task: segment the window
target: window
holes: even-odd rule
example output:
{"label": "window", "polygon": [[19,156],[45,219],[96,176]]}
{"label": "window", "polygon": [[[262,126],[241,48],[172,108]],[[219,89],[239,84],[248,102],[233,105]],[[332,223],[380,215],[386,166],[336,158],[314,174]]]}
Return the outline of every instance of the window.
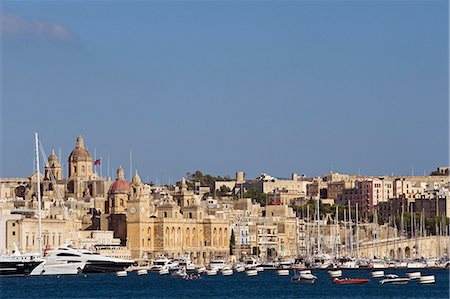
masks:
{"label": "window", "polygon": [[13,231],[12,234],[14,237],[16,235],[15,231]]}
{"label": "window", "polygon": [[167,212],[164,212],[164,218],[167,218]]}

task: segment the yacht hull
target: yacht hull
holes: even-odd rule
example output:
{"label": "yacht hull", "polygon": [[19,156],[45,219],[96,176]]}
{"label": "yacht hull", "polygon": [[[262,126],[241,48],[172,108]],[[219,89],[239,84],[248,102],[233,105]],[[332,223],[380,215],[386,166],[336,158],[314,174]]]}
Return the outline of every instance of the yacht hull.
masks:
{"label": "yacht hull", "polygon": [[38,265],[42,263],[42,261],[10,261],[6,262],[0,262],[0,275],[1,277],[8,276],[25,276],[30,274]]}

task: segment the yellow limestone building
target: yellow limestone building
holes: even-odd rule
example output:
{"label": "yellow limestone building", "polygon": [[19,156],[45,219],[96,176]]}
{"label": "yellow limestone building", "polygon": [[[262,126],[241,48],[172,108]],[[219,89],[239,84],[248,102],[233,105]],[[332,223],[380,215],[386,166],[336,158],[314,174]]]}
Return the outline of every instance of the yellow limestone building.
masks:
{"label": "yellow limestone building", "polygon": [[127,207],[127,228],[128,244],[131,249],[132,258],[154,258],[159,255],[171,257],[189,256],[194,263],[201,264],[207,264],[211,259],[219,257],[227,258],[229,252],[230,230],[229,218],[208,214],[205,208],[201,207],[200,201],[195,197],[193,192],[187,189],[187,185],[184,179],[180,182],[178,190],[173,196],[168,196],[159,200],[154,200],[136,172],[131,182],[131,195]]}

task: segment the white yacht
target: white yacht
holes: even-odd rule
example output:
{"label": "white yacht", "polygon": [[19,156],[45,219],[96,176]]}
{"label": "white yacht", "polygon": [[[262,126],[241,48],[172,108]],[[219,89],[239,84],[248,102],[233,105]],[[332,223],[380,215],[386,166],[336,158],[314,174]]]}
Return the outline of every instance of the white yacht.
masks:
{"label": "white yacht", "polygon": [[55,264],[58,262],[68,262],[66,263],[84,262],[85,266],[83,270],[84,273],[94,273],[115,272],[124,270],[133,264],[135,262],[133,260],[129,260],[110,257],[104,256],[94,252],[84,249],[77,249],[73,248],[69,245],[59,247],[54,250],[50,251],[50,255],[46,259],[47,264]]}
{"label": "white yacht", "polygon": [[178,264],[179,267],[184,268],[187,270],[194,270],[196,269],[196,265],[191,261],[189,256],[184,256],[176,259],[174,259],[174,262]]}
{"label": "white yacht", "polygon": [[248,269],[255,269],[261,265],[257,260],[258,259],[252,258],[254,257],[250,257],[244,260],[245,268]]}
{"label": "white yacht", "polygon": [[176,268],[179,265],[177,261],[173,261],[163,256],[159,256],[161,257],[156,257],[151,268],[152,271],[160,271],[161,269],[165,269],[172,270]]}
{"label": "white yacht", "polygon": [[209,268],[212,270],[216,270],[219,271],[228,266],[225,260],[221,259],[213,259],[215,260],[211,260],[209,264]]}

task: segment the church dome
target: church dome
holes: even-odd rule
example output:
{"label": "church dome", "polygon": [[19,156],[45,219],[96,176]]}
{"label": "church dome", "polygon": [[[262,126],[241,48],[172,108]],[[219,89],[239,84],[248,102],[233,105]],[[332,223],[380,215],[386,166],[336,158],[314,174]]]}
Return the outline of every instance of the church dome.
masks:
{"label": "church dome", "polygon": [[117,171],[117,177],[110,187],[108,193],[128,193],[131,189],[131,187],[129,183],[125,180],[124,175],[124,171],[122,167],[118,167],[120,168]]}
{"label": "church dome", "polygon": [[82,136],[80,134],[77,138],[76,144],[76,148],[72,151],[69,157],[69,161],[77,161],[82,160],[86,161],[88,160],[92,160],[92,158],[88,151],[85,149],[84,144],[84,140]]}

